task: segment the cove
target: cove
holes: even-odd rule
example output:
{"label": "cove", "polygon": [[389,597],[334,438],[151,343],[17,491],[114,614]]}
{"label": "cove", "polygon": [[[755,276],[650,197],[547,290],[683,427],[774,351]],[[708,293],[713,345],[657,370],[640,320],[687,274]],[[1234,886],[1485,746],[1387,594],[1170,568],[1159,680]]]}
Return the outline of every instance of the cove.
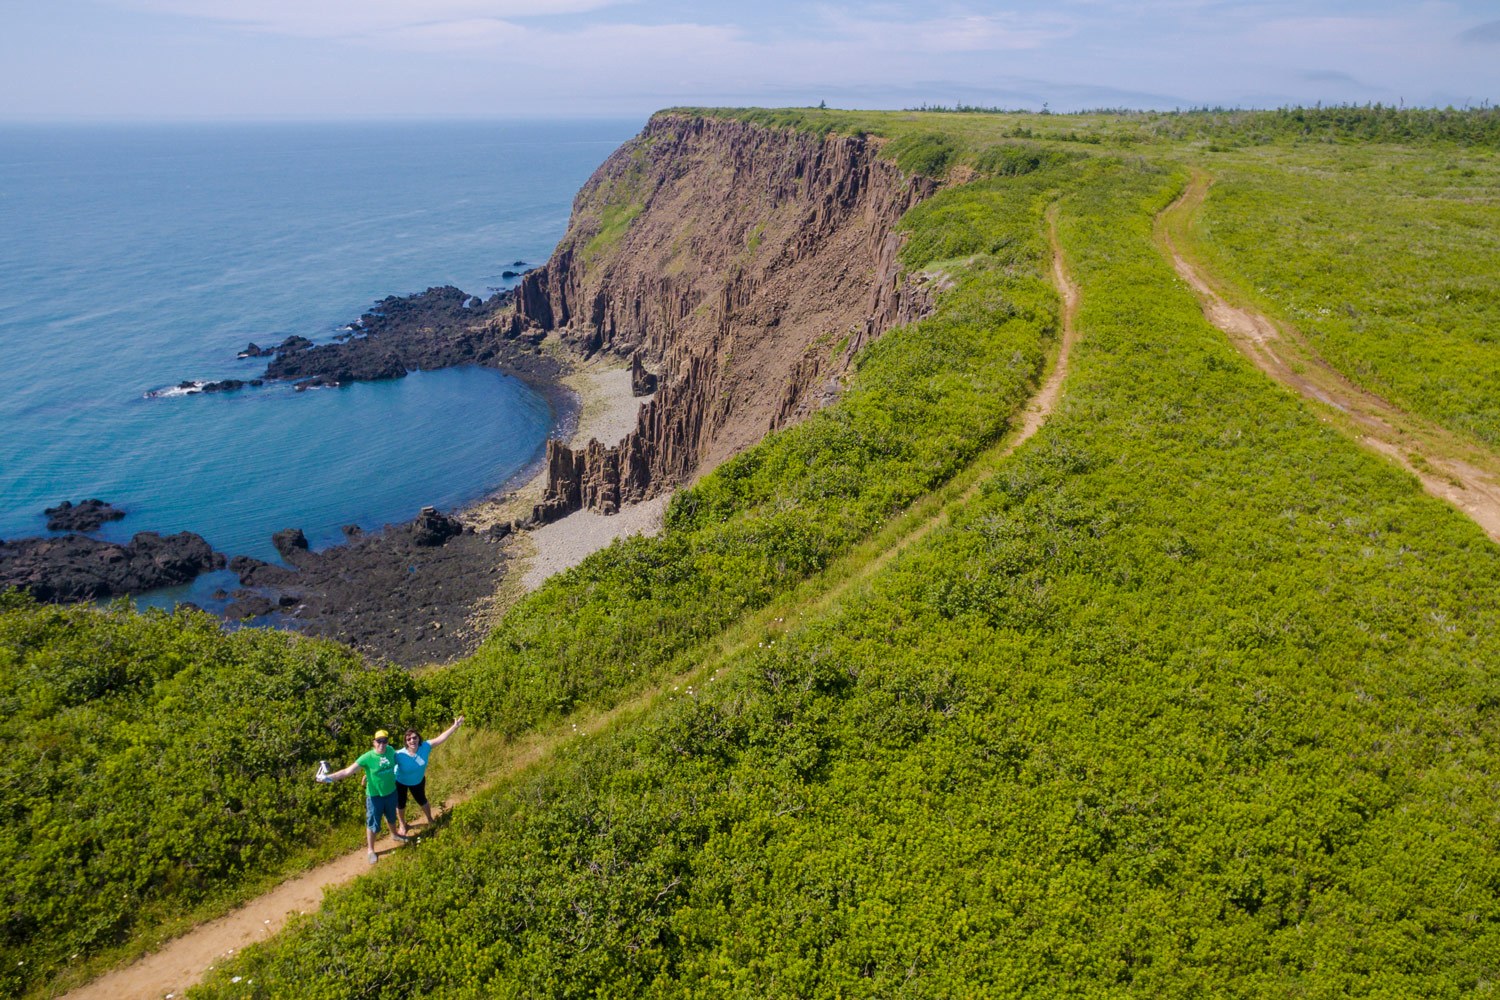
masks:
{"label": "cove", "polygon": [[514,377],[486,368],[472,366],[408,374],[407,378],[298,392],[278,384],[221,394],[201,394],[139,400],[96,421],[86,410],[60,426],[51,444],[59,454],[35,456],[35,474],[22,477],[25,495],[17,505],[37,513],[54,498],[98,494],[128,511],[126,519],[106,525],[99,536],[122,542],[140,530],[199,532],[219,551],[275,560],[270,534],[283,527],[301,527],[314,549],[342,541],[342,526],[353,524],[367,530],[413,517],[423,503],[449,509],[480,498],[538,460],[554,418],[547,399]]}

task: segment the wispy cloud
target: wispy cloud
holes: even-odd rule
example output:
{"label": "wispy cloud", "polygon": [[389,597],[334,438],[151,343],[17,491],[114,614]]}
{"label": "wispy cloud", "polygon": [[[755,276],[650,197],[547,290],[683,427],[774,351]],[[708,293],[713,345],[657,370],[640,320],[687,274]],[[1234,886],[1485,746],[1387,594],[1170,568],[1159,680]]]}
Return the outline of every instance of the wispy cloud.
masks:
{"label": "wispy cloud", "polygon": [[1230,105],[1380,99],[1395,94],[1417,104],[1444,100],[1456,91],[1472,102],[1497,98],[1492,50],[1500,41],[1493,0],[872,0],[762,0],[754,5],[730,0],[57,0],[26,3],[10,3],[0,44],[0,115],[126,106],[162,114],[275,113],[322,114],[491,113],[495,107],[644,110],[669,103],[815,103],[820,98],[888,107],[928,102],[1068,107]]}
{"label": "wispy cloud", "polygon": [[1269,19],[1253,29],[1250,34],[1254,40],[1298,47],[1363,48],[1396,46],[1413,39],[1412,24],[1404,19],[1350,16],[1300,16]]}
{"label": "wispy cloud", "polygon": [[877,51],[894,50],[932,54],[955,52],[1014,51],[1036,49],[1067,36],[1073,29],[1073,21],[1050,13],[1023,16],[1015,13],[988,14],[956,13],[922,17],[898,16],[898,12],[867,8],[852,9],[825,7],[818,14],[819,35],[829,42],[854,44]]}
{"label": "wispy cloud", "polygon": [[1477,25],[1459,34],[1456,40],[1468,44],[1500,44],[1500,20],[1497,20]]}
{"label": "wispy cloud", "polygon": [[498,50],[522,42],[529,34],[527,29],[510,21],[494,18],[470,18],[438,21],[368,32],[360,37],[361,41],[381,48],[417,52],[453,53],[466,51],[483,52]]}
{"label": "wispy cloud", "polygon": [[407,30],[421,34],[461,33],[487,22],[501,22],[556,15],[586,13],[617,4],[622,0],[405,0],[169,0],[111,0],[117,6],[133,10],[220,22],[266,33],[313,39],[392,38]]}

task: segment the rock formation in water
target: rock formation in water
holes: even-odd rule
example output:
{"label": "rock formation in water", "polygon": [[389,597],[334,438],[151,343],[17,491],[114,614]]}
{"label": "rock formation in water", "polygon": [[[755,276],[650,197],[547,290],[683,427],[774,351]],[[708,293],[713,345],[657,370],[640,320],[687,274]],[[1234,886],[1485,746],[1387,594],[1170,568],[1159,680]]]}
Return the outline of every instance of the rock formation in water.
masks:
{"label": "rock formation in water", "polygon": [[931,308],[931,297],[920,283],[901,279],[895,224],[908,208],[937,189],[935,180],[908,176],[878,156],[879,139],[811,134],[664,112],[605,162],[578,194],[567,234],[546,266],[527,274],[514,291],[514,309],[496,319],[508,339],[534,339],[551,333],[587,356],[602,350],[630,360],[637,392],[647,385],[645,361],[656,371],[653,399],[642,406],[636,429],[619,442],[587,442],[577,449],[551,442],[546,457],[548,488],[533,517],[548,522],[582,506],[608,513],[700,474],[774,429],[802,418],[834,396],[857,350],[890,327],[917,318]]}
{"label": "rock formation in water", "polygon": [[54,507],[46,508],[44,513],[47,518],[48,531],[81,532],[86,533],[95,531],[107,522],[122,519],[126,513],[97,498],[88,498],[76,504],[66,500]]}
{"label": "rock formation in water", "polygon": [[0,590],[13,586],[27,589],[40,601],[57,603],[99,599],[188,583],[202,572],[224,567],[224,556],[213,551],[203,537],[185,531],[165,537],[153,532],[140,532],[126,545],[102,541],[75,533],[56,538],[29,538],[0,543]]}
{"label": "rock formation in water", "polygon": [[485,364],[541,381],[556,379],[560,368],[552,358],[537,354],[532,343],[503,335],[491,320],[509,301],[509,292],[483,302],[452,286],[441,286],[411,296],[391,296],[379,301],[337,342],[316,345],[302,338],[290,338],[278,347],[266,370],[266,379],[293,381],[301,387],[327,386],[404,377],[409,371],[438,369],[463,364]]}

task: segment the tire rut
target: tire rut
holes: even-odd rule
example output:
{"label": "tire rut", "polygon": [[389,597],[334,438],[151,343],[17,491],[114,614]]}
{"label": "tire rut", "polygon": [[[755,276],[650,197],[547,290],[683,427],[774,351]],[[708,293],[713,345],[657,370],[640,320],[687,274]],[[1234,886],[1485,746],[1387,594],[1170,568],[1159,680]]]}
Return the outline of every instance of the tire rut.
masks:
{"label": "tire rut", "polygon": [[1303,396],[1338,411],[1339,419],[1331,420],[1364,445],[1394,461],[1417,478],[1428,493],[1451,504],[1477,524],[1491,540],[1500,544],[1500,458],[1481,452],[1438,425],[1402,409],[1353,382],[1318,356],[1294,329],[1256,311],[1229,302],[1222,290],[1225,286],[1183,250],[1187,225],[1204,201],[1212,181],[1208,175],[1197,170],[1182,195],[1158,215],[1155,230],[1177,273],[1196,293],[1207,320],[1226,334],[1232,344],[1264,373]]}

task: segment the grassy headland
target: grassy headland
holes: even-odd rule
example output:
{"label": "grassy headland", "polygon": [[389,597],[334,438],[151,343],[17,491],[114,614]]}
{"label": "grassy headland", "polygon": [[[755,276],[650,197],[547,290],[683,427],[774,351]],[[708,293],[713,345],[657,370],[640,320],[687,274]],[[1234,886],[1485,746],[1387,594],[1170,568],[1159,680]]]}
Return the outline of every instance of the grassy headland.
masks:
{"label": "grassy headland", "polygon": [[[1401,228],[1417,229],[1413,256],[1446,254],[1463,233],[1493,235],[1493,198],[1412,191],[1449,159],[1493,169],[1494,113],[1322,113],[1050,116],[782,111],[722,112],[773,127],[883,135],[896,163],[963,181],[909,213],[903,263],[953,279],[934,316],[876,341],[838,404],[749,450],[674,499],[663,537],[614,545],[516,606],[473,660],[404,682],[418,717],[459,709],[506,736],[624,698],[693,666],[712,677],[470,801],[443,837],[341,892],[283,936],[219,970],[202,995],[362,995],[888,995],[1484,995],[1500,974],[1500,862],[1494,845],[1500,645],[1500,553],[1475,527],[1256,372],[1207,322],[1152,240],[1152,218],[1180,192],[1190,164],[1224,176],[1225,201],[1209,201],[1202,248],[1220,274],[1289,319],[1331,293],[1384,295],[1380,326],[1321,333],[1330,361],[1480,440],[1498,390],[1475,378],[1467,411],[1424,389],[1435,371],[1465,376],[1489,348],[1461,320],[1493,314],[1500,290],[1443,266],[1389,261]],[[958,473],[1005,430],[1036,379],[1057,321],[1044,270],[1043,210],[1050,202],[1082,292],[1081,335],[1063,405],[1043,431],[964,500],[942,496],[951,519],[830,604],[795,596],[865,538]],[[1350,251],[1303,284],[1295,260],[1382,206],[1394,205]],[[6,985],[37,983],[16,961],[57,961],[35,930],[5,938]],[[711,655],[714,637],[780,599],[788,620]],[[1449,341],[1425,334],[1426,308],[1457,284],[1474,306],[1441,313]],[[1342,150],[1390,183],[1337,184]],[[17,708],[50,720],[54,703],[19,688]],[[134,658],[171,657],[178,641],[162,633]],[[1420,357],[1385,347],[1404,338],[1433,346]],[[169,881],[144,879],[142,892],[174,899]],[[232,675],[243,653],[227,647],[216,667]],[[111,745],[97,774],[132,758]],[[109,685],[82,693],[84,706],[114,697]],[[1260,212],[1290,193],[1299,213]],[[295,656],[321,648],[267,636]],[[320,749],[286,763],[288,783]],[[34,641],[16,663],[53,656]]]}

